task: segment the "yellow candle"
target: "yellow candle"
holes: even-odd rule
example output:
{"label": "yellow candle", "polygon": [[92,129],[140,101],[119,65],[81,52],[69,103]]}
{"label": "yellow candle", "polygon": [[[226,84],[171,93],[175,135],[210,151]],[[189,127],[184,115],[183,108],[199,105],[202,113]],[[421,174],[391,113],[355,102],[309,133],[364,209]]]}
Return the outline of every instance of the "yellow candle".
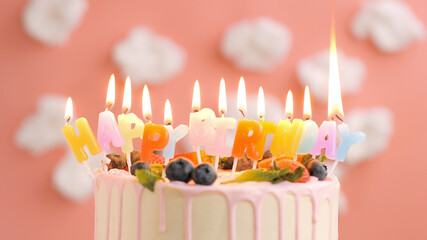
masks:
{"label": "yellow candle", "polygon": [[78,162],[82,163],[88,159],[88,156],[84,149],[84,146],[87,146],[91,155],[95,155],[100,153],[101,149],[88,123],[87,119],[82,117],[76,120],[75,123],[78,129],[80,134],[77,135],[72,125],[67,125],[62,128],[62,131],[70,147]]}
{"label": "yellow candle", "polygon": [[274,122],[265,121],[264,119],[265,113],[265,101],[264,92],[262,87],[260,87],[258,92],[257,113],[261,121],[258,122],[261,124],[263,130],[261,139],[258,142],[256,147],[261,156],[263,156],[265,147],[267,134],[273,134],[275,133],[276,125]]}
{"label": "yellow candle", "polygon": [[118,116],[118,121],[119,129],[123,137],[125,143],[122,147],[122,152],[128,154],[134,150],[133,145],[133,138],[143,138],[144,125],[143,121],[134,114],[133,113],[129,113],[131,108],[131,82],[130,77],[127,77],[126,80],[124,91],[122,108],[124,113]]}
{"label": "yellow candle", "polygon": [[283,155],[288,158],[293,158],[296,154],[301,136],[304,128],[304,122],[300,119],[294,119],[291,124],[291,121],[287,119],[288,120],[280,120],[280,121],[276,128],[272,142],[270,150],[275,157],[279,157]]}
{"label": "yellow candle", "polygon": [[[144,128],[144,124],[141,119],[138,118],[135,114],[131,113],[127,114],[120,114],[118,117],[118,122],[119,128],[125,142],[125,143],[122,147],[122,152],[126,153],[130,153],[134,150],[133,145],[133,139],[136,138],[140,138],[143,136]],[[132,125],[134,126],[132,129]]]}
{"label": "yellow candle", "polygon": [[246,151],[247,157],[253,160],[258,160],[262,159],[263,154],[260,154],[256,147],[261,138],[263,133],[263,129],[261,124],[254,120],[241,119],[238,123],[234,142],[232,152],[232,156],[239,159],[243,157]]}
{"label": "yellow candle", "polygon": [[293,92],[289,91],[287,96],[285,112],[288,119],[284,120],[280,120],[279,124],[277,125],[275,133],[272,142],[270,150],[275,157],[279,157],[283,156],[287,158],[295,158],[296,154],[299,144],[304,127],[304,122],[300,119],[294,119],[291,123],[291,119],[293,114],[293,98],[292,93]]}
{"label": "yellow candle", "polygon": [[266,139],[268,134],[274,134],[276,129],[276,124],[273,122],[263,120],[259,121],[259,122],[262,127],[262,133],[261,137],[257,143],[256,144],[256,148],[260,155],[263,156],[264,152],[265,145],[266,143]]}
{"label": "yellow candle", "polygon": [[150,122],[145,124],[141,147],[140,159],[143,161],[150,162],[151,164],[153,157],[153,150],[160,150],[164,149],[167,145],[169,140],[169,133],[166,128],[162,125],[156,124]]}

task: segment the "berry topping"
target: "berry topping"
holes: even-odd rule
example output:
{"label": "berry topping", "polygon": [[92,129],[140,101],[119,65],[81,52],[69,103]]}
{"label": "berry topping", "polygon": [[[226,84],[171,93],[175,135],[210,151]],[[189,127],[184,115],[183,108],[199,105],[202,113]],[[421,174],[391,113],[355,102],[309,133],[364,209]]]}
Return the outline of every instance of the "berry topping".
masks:
{"label": "berry topping", "polygon": [[[250,159],[245,155],[244,154],[243,158],[240,158],[237,163],[236,170],[239,171],[245,170],[252,169],[253,165],[253,161]],[[233,164],[234,160],[234,157],[225,157],[227,158],[222,158],[220,159],[219,168],[224,169],[232,169]]]}
{"label": "berry topping", "polygon": [[131,163],[132,165],[136,162],[140,161],[140,152],[138,151],[132,151],[130,155],[131,155]]}
{"label": "berry topping", "polygon": [[327,176],[327,171],[326,166],[323,165],[320,160],[314,159],[308,163],[307,168],[311,176],[313,176],[317,177],[320,181],[324,180]]}
{"label": "berry topping", "polygon": [[156,153],[153,153],[153,157],[152,164],[163,164],[161,165],[165,164],[165,158],[163,156]]}
{"label": "berry topping", "polygon": [[134,163],[131,167],[131,174],[134,175],[135,175],[135,170],[138,169],[145,169],[151,171],[151,168],[149,163],[142,161],[138,161]]}
{"label": "berry topping", "polygon": [[186,182],[186,183],[190,181],[194,165],[191,161],[186,158],[178,157],[180,158],[176,158],[170,162],[167,166],[166,171],[166,177],[170,179],[170,181],[179,181]]}
{"label": "berry topping", "polygon": [[273,157],[272,152],[271,154],[270,150],[266,150],[268,151],[265,151],[263,155],[263,159],[265,159]]}
{"label": "berry topping", "polygon": [[208,164],[204,163],[199,165],[195,168],[193,169],[192,173],[192,177],[196,184],[205,185],[210,185],[215,181],[217,177],[217,173],[216,172],[211,165],[212,164]]}

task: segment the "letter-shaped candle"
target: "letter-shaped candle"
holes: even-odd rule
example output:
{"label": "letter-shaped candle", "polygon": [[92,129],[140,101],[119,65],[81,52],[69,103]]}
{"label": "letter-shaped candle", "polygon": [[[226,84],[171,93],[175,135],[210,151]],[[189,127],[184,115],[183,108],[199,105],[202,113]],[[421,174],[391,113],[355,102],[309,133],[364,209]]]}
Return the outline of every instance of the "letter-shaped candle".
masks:
{"label": "letter-shaped candle", "polygon": [[347,124],[343,123],[338,125],[338,129],[340,133],[341,137],[341,142],[338,147],[337,152],[337,156],[336,160],[342,162],[343,162],[349,150],[352,145],[362,141],[364,140],[366,136],[365,133],[361,132],[357,132],[353,133],[350,132]]}
{"label": "letter-shaped candle", "polygon": [[[263,155],[266,142],[267,135],[270,134],[274,134],[276,129],[276,124],[273,122],[266,121],[264,118],[265,114],[265,101],[264,92],[262,87],[259,88],[258,96],[258,100],[257,111],[258,115],[261,120],[258,122],[261,124],[262,128],[263,129],[261,138],[256,145],[257,150],[262,157]],[[254,167],[252,168],[256,168],[256,162],[254,162]]]}
{"label": "letter-shaped candle", "polygon": [[318,125],[312,120],[311,119],[311,104],[309,90],[307,85],[305,89],[304,100],[304,118],[306,119],[304,122],[304,129],[302,133],[301,139],[297,150],[297,154],[308,154],[313,148],[316,142],[318,134]]}
{"label": "letter-shaped candle", "polygon": [[153,158],[153,150],[163,150],[168,143],[169,139],[169,134],[167,130],[164,126],[157,124],[153,124],[151,121],[151,103],[148,89],[145,84],[143,91],[143,115],[145,119],[149,121],[149,122],[145,124],[141,147],[140,160],[151,163]]}
{"label": "letter-shaped candle", "polygon": [[226,142],[227,130],[236,128],[236,119],[232,118],[224,117],[226,113],[227,109],[227,102],[226,98],[225,83],[223,78],[220,82],[219,101],[219,112],[222,116],[214,119],[213,124],[215,128],[215,138],[213,143],[206,146],[206,154],[216,156],[215,167],[217,169],[219,157],[229,157],[231,154],[232,148],[231,146],[227,146]]}
{"label": "letter-shaped candle", "polygon": [[163,153],[163,157],[165,158],[165,162],[166,166],[168,164],[169,160],[173,158],[175,154],[175,149],[176,143],[188,134],[188,126],[182,124],[178,126],[174,129],[172,125],[172,112],[170,103],[168,98],[165,103],[165,107],[164,118],[165,126],[169,134],[169,140],[167,146],[164,148]]}
{"label": "letter-shaped candle", "polygon": [[107,107],[105,111],[104,111],[99,114],[97,138],[103,152],[107,152],[110,148],[110,142],[116,147],[120,147],[125,144],[124,140],[119,130],[119,128],[114,115],[109,109],[114,105],[115,95],[114,90],[115,92],[115,82],[114,75],[112,75],[109,83],[106,103]]}
{"label": "letter-shaped candle", "polygon": [[238,121],[238,124],[235,137],[232,151],[232,155],[234,158],[232,173],[234,173],[237,166],[237,160],[243,157],[245,153],[247,157],[255,161],[262,159],[263,154],[260,154],[256,146],[261,139],[263,132],[262,125],[257,121],[253,120],[249,120],[245,118],[246,106],[246,93],[245,84],[242,76],[239,83],[237,102],[237,106],[239,110],[242,114],[244,118]]}
{"label": "letter-shaped candle", "polygon": [[134,150],[133,143],[133,138],[142,138],[144,129],[144,124],[142,120],[138,118],[135,114],[129,113],[131,108],[131,80],[127,76],[124,91],[123,102],[122,107],[123,113],[118,116],[118,125],[124,139],[125,144],[122,147],[122,152],[126,153],[126,154],[130,153]]}
{"label": "letter-shaped candle", "polygon": [[[85,151],[84,146],[87,146],[91,155],[96,155],[100,153],[101,149],[88,123],[87,119],[82,117],[75,121],[76,126],[79,132],[79,135],[77,135],[73,127],[73,126],[66,124],[62,129],[62,131],[74,155],[79,163],[82,163],[88,159],[88,155]],[[68,123],[72,116],[72,103],[70,97],[67,102],[66,113],[65,115]]]}
{"label": "letter-shaped candle", "polygon": [[290,118],[291,120],[293,113],[293,100],[292,93],[293,92],[289,91],[287,96],[286,107],[286,120],[281,120],[277,126],[272,142],[270,150],[272,154],[276,157],[284,156],[284,157],[292,159],[296,156],[297,149],[299,144],[304,127],[304,122],[300,119],[294,119],[291,124]]}
{"label": "letter-shaped candle", "polygon": [[316,156],[321,154],[321,150],[325,148],[325,156],[329,159],[334,160],[336,159],[337,137],[336,130],[337,126],[335,121],[325,121],[320,125],[318,136],[315,144],[313,148],[310,153],[311,155]]}
{"label": "letter-shaped candle", "polygon": [[193,113],[190,113],[189,127],[189,131],[190,143],[194,150],[196,151],[199,165],[201,163],[200,146],[204,145],[205,146],[213,143],[215,138],[215,134],[214,125],[215,115],[214,111],[208,108],[200,109],[200,88],[197,79],[194,86],[193,95],[192,107]]}

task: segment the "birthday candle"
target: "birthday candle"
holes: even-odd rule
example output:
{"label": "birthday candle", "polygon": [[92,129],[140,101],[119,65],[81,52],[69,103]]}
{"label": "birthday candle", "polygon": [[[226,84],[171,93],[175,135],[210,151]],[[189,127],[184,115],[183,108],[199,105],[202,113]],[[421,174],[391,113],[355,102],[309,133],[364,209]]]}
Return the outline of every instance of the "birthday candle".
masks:
{"label": "birthday candle", "polygon": [[340,133],[341,137],[341,142],[338,147],[337,150],[337,155],[336,160],[342,162],[343,162],[349,150],[352,145],[362,141],[364,140],[366,136],[365,133],[361,132],[357,132],[353,133],[350,132],[347,124],[343,123],[338,125],[338,129]]}
{"label": "birthday candle", "polygon": [[[82,117],[75,121],[76,126],[79,132],[78,136],[73,127],[73,126],[67,124],[61,129],[74,155],[79,163],[82,163],[88,159],[88,156],[84,148],[85,145],[88,149],[91,155],[96,155],[100,153],[101,149],[88,123],[87,119]],[[72,116],[72,103],[71,98],[68,98],[65,116],[68,123]]]}
{"label": "birthday candle", "polygon": [[[263,155],[266,142],[267,135],[270,134],[274,134],[276,129],[276,124],[273,122],[267,121],[264,119],[265,113],[265,101],[264,92],[262,87],[259,88],[258,96],[258,100],[257,111],[258,115],[261,120],[259,122],[261,125],[263,130],[261,139],[260,139],[256,145],[256,147],[260,155]],[[254,167],[255,169],[255,165],[254,163]]]}
{"label": "birthday candle", "polygon": [[115,95],[114,90],[115,92],[115,83],[114,75],[111,75],[110,81],[109,83],[106,103],[107,107],[105,111],[104,111],[99,114],[97,138],[103,152],[109,151],[111,142],[115,147],[120,147],[125,144],[124,140],[119,130],[119,128],[114,115],[109,109],[114,105]]}
{"label": "birthday candle", "polygon": [[318,134],[318,125],[312,120],[311,119],[311,104],[309,90],[307,85],[305,89],[304,100],[304,116],[306,120],[304,122],[304,127],[299,145],[297,150],[297,154],[305,154],[310,153],[310,152],[313,148],[316,142]]}
{"label": "birthday candle", "polygon": [[292,159],[296,156],[297,149],[299,144],[304,127],[304,122],[300,119],[295,119],[291,122],[290,120],[293,114],[293,104],[292,93],[293,92],[289,91],[287,96],[286,107],[286,112],[287,120],[280,120],[275,132],[272,142],[270,150],[272,154],[276,157],[284,156],[284,157]]}
{"label": "birthday candle", "polygon": [[236,164],[233,164],[233,168],[235,168],[237,164],[237,159],[242,158],[246,152],[247,157],[255,161],[262,159],[263,154],[260,154],[256,147],[261,138],[263,133],[263,129],[261,124],[257,121],[253,120],[249,120],[245,118],[246,106],[246,95],[245,84],[242,76],[239,83],[238,94],[238,101],[237,106],[239,110],[242,114],[244,118],[238,121],[238,124],[232,151],[232,155],[235,159]]}
{"label": "birthday candle", "polygon": [[194,150],[196,151],[199,165],[201,163],[200,146],[204,145],[205,146],[213,143],[215,138],[215,131],[214,127],[215,115],[214,111],[208,108],[200,109],[200,90],[198,81],[196,81],[194,86],[192,107],[193,113],[190,113],[189,127],[189,131],[190,143]]}
{"label": "birthday candle", "polygon": [[145,84],[143,91],[143,115],[145,119],[149,121],[149,122],[145,124],[141,147],[140,160],[151,163],[153,159],[153,150],[163,150],[168,143],[169,139],[169,133],[165,127],[161,125],[157,124],[153,124],[151,121],[151,105],[150,98],[147,86]]}
{"label": "birthday candle", "polygon": [[165,104],[165,108],[164,117],[165,126],[169,134],[169,139],[168,143],[164,149],[163,152],[163,156],[165,159],[165,164],[167,165],[169,161],[169,160],[173,158],[175,154],[175,149],[176,143],[188,134],[188,126],[182,124],[178,126],[174,129],[172,125],[173,120],[171,107],[169,99],[167,99]]}
{"label": "birthday candle", "polygon": [[118,116],[118,125],[124,139],[125,144],[122,147],[122,152],[126,153],[126,154],[131,152],[134,150],[133,143],[133,138],[142,138],[144,129],[144,124],[142,120],[138,118],[134,113],[130,113],[131,105],[131,82],[129,77],[127,76],[124,91],[123,102],[122,107],[123,113]]}
{"label": "birthday candle", "polygon": [[219,112],[222,116],[214,119],[213,124],[215,128],[215,138],[213,143],[206,146],[206,154],[216,156],[215,167],[217,167],[217,160],[219,160],[219,157],[227,157],[231,155],[232,148],[231,146],[227,146],[226,142],[227,130],[236,128],[236,119],[227,117],[224,117],[227,111],[227,104],[224,79],[221,79],[220,84],[219,98],[219,102],[218,109],[219,107]]}

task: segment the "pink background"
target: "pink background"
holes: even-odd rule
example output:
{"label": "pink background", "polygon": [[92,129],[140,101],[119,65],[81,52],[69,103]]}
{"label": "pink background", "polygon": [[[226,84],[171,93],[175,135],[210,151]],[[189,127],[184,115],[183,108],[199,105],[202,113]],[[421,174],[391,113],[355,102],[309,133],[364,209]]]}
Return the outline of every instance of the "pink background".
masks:
{"label": "pink background", "polygon": [[[72,96],[77,113],[88,118],[92,126],[96,126],[97,115],[104,105],[108,78],[111,73],[119,73],[119,69],[111,62],[111,50],[115,43],[124,37],[133,26],[146,25],[158,33],[172,38],[188,52],[188,59],[184,71],[174,77],[165,85],[150,87],[152,98],[154,121],[162,121],[164,100],[168,97],[172,103],[175,121],[180,124],[186,122],[190,111],[192,87],[195,79],[200,79],[202,94],[202,105],[216,109],[219,78],[225,76],[228,91],[236,91],[239,77],[244,74],[249,92],[255,93],[259,85],[263,84],[266,94],[275,94],[282,99],[289,88],[294,91],[296,115],[301,117],[303,89],[297,81],[295,71],[297,60],[329,47],[329,1],[290,0],[284,1],[214,1],[153,1],[130,0],[126,1],[91,1],[82,23],[64,47],[47,47],[29,38],[23,30],[21,20],[22,11],[27,1],[2,1],[0,5],[0,63],[1,89],[0,100],[2,108],[0,147],[2,151],[0,174],[0,239],[93,239],[93,199],[79,204],[70,202],[54,191],[51,185],[51,172],[64,152],[62,148],[35,158],[15,147],[12,140],[14,133],[23,119],[35,110],[35,103],[40,96],[47,93],[55,93]],[[344,97],[344,111],[359,107],[386,106],[393,111],[395,119],[395,130],[389,149],[371,161],[352,169],[342,183],[349,202],[349,211],[340,217],[340,239],[426,239],[427,192],[424,182],[427,166],[424,149],[427,142],[422,135],[427,133],[427,126],[423,120],[427,115],[425,104],[427,46],[426,42],[414,44],[401,53],[389,55],[380,53],[369,42],[355,39],[349,32],[349,24],[362,1],[338,1],[336,8],[338,46],[347,54],[361,59],[366,63],[367,73],[362,92],[356,96]],[[284,61],[273,71],[267,74],[256,74],[238,70],[220,56],[219,43],[226,26],[235,21],[267,15],[289,27],[293,35],[292,48]],[[422,0],[407,1],[421,20],[427,24],[427,2]],[[314,102],[314,117],[318,122],[326,117],[326,105]],[[141,113],[141,89],[133,89],[133,112]],[[117,85],[117,98],[121,100],[124,83],[120,81]],[[115,114],[121,109],[116,106]]]}

